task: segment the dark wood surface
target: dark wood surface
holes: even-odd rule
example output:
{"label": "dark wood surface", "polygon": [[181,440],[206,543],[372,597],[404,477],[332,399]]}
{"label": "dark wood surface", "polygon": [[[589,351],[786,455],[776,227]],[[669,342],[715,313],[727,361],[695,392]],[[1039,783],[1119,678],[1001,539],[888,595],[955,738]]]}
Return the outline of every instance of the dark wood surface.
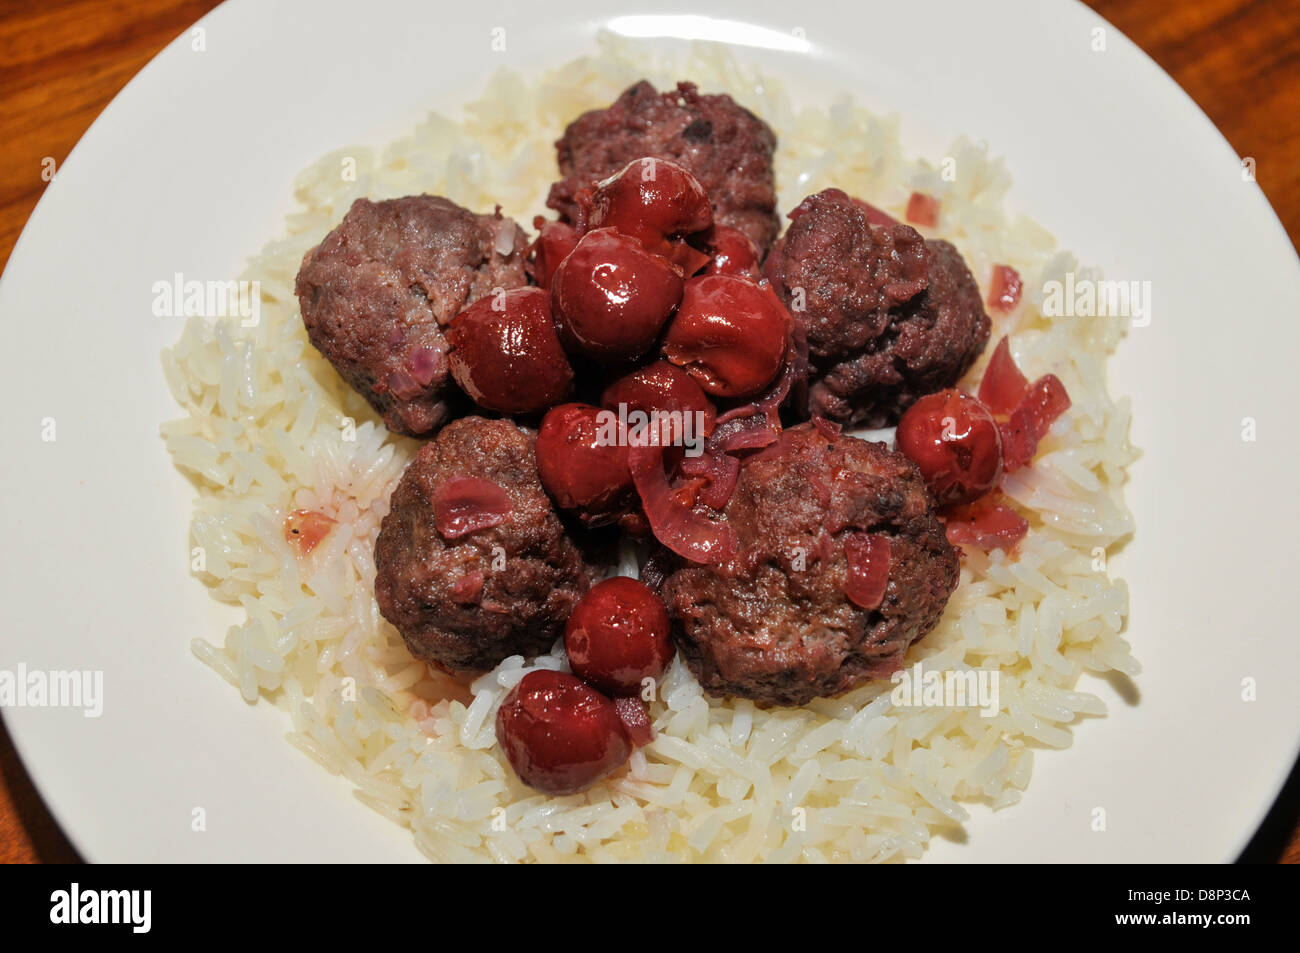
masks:
{"label": "dark wood surface", "polygon": [[[0,223],[0,265],[4,264],[43,190],[42,163],[48,156],[59,164],[110,100],[152,56],[215,5],[211,0],[44,0],[0,0]],[[1240,155],[1254,157],[1258,183],[1272,203],[1294,244],[1300,242],[1300,0],[1092,0],[1091,6],[1148,52],[1204,109]],[[72,862],[78,857],[43,805],[4,731],[0,731],[0,862]],[[1293,773],[1291,784],[1242,859],[1265,862],[1300,862],[1300,774]]]}

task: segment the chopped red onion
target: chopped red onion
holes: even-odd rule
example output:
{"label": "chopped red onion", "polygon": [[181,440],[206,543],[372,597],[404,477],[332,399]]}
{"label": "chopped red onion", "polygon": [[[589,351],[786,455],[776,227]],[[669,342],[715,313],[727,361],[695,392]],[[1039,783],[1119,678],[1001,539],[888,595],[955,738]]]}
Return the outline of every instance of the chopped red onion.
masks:
{"label": "chopped red onion", "polygon": [[510,498],[500,486],[492,481],[476,477],[457,477],[440,483],[435,489],[432,500],[435,527],[444,538],[454,539],[475,531],[501,524],[508,518],[512,510]]}

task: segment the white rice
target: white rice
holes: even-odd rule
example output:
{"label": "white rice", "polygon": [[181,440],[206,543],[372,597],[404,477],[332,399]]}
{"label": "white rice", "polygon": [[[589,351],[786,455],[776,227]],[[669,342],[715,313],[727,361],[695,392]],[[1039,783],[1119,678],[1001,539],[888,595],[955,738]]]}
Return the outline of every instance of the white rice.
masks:
{"label": "white rice", "polygon": [[[289,713],[289,742],[331,772],[347,776],[361,801],[410,831],[431,860],[882,861],[920,857],[935,832],[961,825],[970,803],[1013,806],[1030,780],[1035,749],[1069,747],[1074,721],[1106,712],[1099,698],[1075,688],[1082,672],[1139,671],[1122,631],[1128,606],[1126,586],[1105,573],[1104,555],[1134,527],[1119,490],[1134,452],[1127,442],[1129,407],[1105,392],[1105,359],[1124,331],[1120,319],[1044,319],[1038,309],[1044,282],[1080,269],[1043,228],[1023,218],[1008,223],[1001,206],[1010,180],[1001,162],[964,138],[950,147],[959,175],[947,182],[937,166],[904,157],[896,118],[872,115],[846,98],[826,108],[796,110],[779,82],[744,68],[723,48],[708,44],[653,69],[621,42],[605,37],[603,53],[531,81],[503,69],[459,120],[433,115],[386,149],[343,148],[304,171],[294,185],[300,208],[242,276],[262,283],[261,325],[191,319],[175,347],[162,355],[167,381],[187,416],[162,427],[168,450],[199,487],[191,533],[207,564],[198,575],[217,599],[243,607],[247,617],[217,646],[195,640],[193,652],[251,701],[264,697]],[[533,668],[567,668],[561,649],[536,659],[510,658],[466,689],[414,662],[373,601],[373,546],[388,498],[417,444],[392,435],[308,343],[291,289],[301,256],[340,220],[354,198],[433,192],[483,212],[496,204],[525,225],[539,212],[554,172],[552,143],[570,118],[608,102],[642,75],[662,86],[689,77],[707,91],[728,91],[777,129],[781,210],[832,184],[898,214],[914,188],[941,199],[939,234],[955,243],[986,290],[993,263],[1009,263],[1025,277],[1026,301],[993,334],[1012,332],[1013,354],[1030,377],[1051,371],[1065,383],[1074,405],[1048,436],[1033,466],[1006,479],[1006,491],[1032,523],[1017,560],[971,551],[941,625],[907,655],[909,667],[999,672],[999,712],[896,706],[885,681],[795,710],[707,698],[679,660],[672,663],[650,708],[658,738],[611,779],[578,796],[547,798],[521,785],[494,744],[494,710],[508,689]],[[282,520],[296,509],[320,510],[339,522],[307,558],[297,559],[282,537]],[[343,175],[345,157],[357,163],[354,182]]]}

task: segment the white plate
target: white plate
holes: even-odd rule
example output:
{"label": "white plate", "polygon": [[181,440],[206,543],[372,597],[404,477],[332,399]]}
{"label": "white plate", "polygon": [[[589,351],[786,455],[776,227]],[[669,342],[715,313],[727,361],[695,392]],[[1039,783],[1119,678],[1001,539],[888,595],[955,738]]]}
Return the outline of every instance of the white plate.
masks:
{"label": "white plate", "polygon": [[[154,60],[102,114],[60,171],[21,237],[0,285],[5,360],[2,443],[4,558],[0,669],[103,670],[106,706],[97,720],[73,710],[10,708],[4,716],[26,765],[71,839],[89,860],[417,860],[412,841],[284,742],[285,719],[268,705],[250,706],[188,652],[191,637],[220,638],[230,619],[189,574],[186,531],[193,492],[167,459],[157,425],[175,414],[157,357],[180,333],[178,320],[151,316],[152,284],[173,274],[229,276],[282,225],[294,173],[340,144],[387,142],[433,107],[455,107],[504,62],[525,71],[562,62],[592,47],[596,26],[620,15],[674,13],[674,7],[607,2],[430,4],[411,0],[262,3],[234,0],[203,19],[204,52],[185,34]],[[1299,647],[1292,612],[1297,495],[1294,408],[1300,405],[1300,266],[1257,185],[1242,180],[1240,161],[1191,101],[1126,39],[1081,5],[1042,2],[822,4],[711,0],[711,16],[766,26],[742,31],[704,18],[621,21],[625,31],[733,36],[757,44],[744,51],[804,93],[850,88],[873,110],[901,112],[908,151],[934,156],[959,132],[988,140],[1014,173],[1013,210],[1029,212],[1107,276],[1152,281],[1154,321],[1129,335],[1112,367],[1112,390],[1134,397],[1134,441],[1146,450],[1127,492],[1139,529],[1118,567],[1132,585],[1131,639],[1144,666],[1137,705],[1095,681],[1112,714],[1080,725],[1071,750],[1041,754],[1024,803],[997,815],[977,810],[964,845],[938,840],[928,856],[945,860],[1230,860],[1247,841],[1292,765],[1300,739]],[[506,28],[507,52],[491,52],[491,28]],[[1256,418],[1258,440],[1242,441],[1242,418]],[[1107,832],[1092,831],[1093,808],[1106,809]],[[42,442],[42,420],[55,417],[57,440]],[[1241,699],[1246,678],[1256,680],[1257,701]],[[1105,29],[1106,51],[1093,51],[1094,28]],[[203,808],[207,830],[192,831],[194,809]],[[810,52],[779,50],[800,36]]]}

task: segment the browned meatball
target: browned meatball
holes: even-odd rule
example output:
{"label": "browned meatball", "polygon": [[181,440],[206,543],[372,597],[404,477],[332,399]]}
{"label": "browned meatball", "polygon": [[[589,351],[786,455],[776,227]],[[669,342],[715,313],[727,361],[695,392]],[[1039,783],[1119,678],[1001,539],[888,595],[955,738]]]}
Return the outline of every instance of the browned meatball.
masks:
{"label": "browned meatball", "polygon": [[534,655],[552,648],[574,606],[590,585],[588,571],[577,545],[567,534],[540,483],[535,460],[534,435],[507,420],[469,416],[446,425],[434,440],[423,445],[395,489],[376,544],[376,597],[381,613],[399,630],[412,654],[458,675],[487,671],[512,654]]}
{"label": "browned meatball", "polygon": [[644,79],[628,89],[608,108],[587,112],[571,123],[556,145],[561,180],[552,187],[547,204],[569,221],[576,221],[578,190],[610,176],[632,160],[648,156],[672,160],[689,170],[709,193],[716,221],[740,229],[764,251],[779,231],[773,165],[776,136],[769,126],[726,95],[701,95],[693,83],[681,82],[674,91],[659,93]]}
{"label": "browned meatball", "polygon": [[449,374],[443,328],[460,310],[497,288],[509,290],[524,285],[525,233],[512,221],[499,215],[477,215],[442,197],[419,195],[376,202],[358,198],[342,221],[302,262],[295,287],[310,341],[381,415],[391,431],[423,436],[436,430],[451,416],[447,401],[457,393]]}
{"label": "browned meatball", "polygon": [[[898,671],[907,648],[935,627],[958,580],[959,560],[929,502],[925,484],[912,462],[882,445],[843,435],[832,437],[809,423],[787,430],[776,444],[746,461],[724,515],[740,539],[737,557],[719,566],[684,565],[668,574],[661,589],[674,621],[676,643],[692,671],[709,694],[746,697],[766,704],[803,705],[813,698],[837,695],[864,681]],[[845,547],[864,533],[888,537],[888,582],[878,608],[862,609],[844,592],[849,568]]]}
{"label": "browned meatball", "polygon": [[806,328],[812,368],[808,410],[845,425],[877,427],[892,425],[918,397],[953,385],[968,370],[987,342],[991,326],[976,283],[956,249],[946,241],[924,239],[907,225],[872,226],[860,205],[836,188],[806,198],[791,215],[791,224],[764,262],[764,272]]}

